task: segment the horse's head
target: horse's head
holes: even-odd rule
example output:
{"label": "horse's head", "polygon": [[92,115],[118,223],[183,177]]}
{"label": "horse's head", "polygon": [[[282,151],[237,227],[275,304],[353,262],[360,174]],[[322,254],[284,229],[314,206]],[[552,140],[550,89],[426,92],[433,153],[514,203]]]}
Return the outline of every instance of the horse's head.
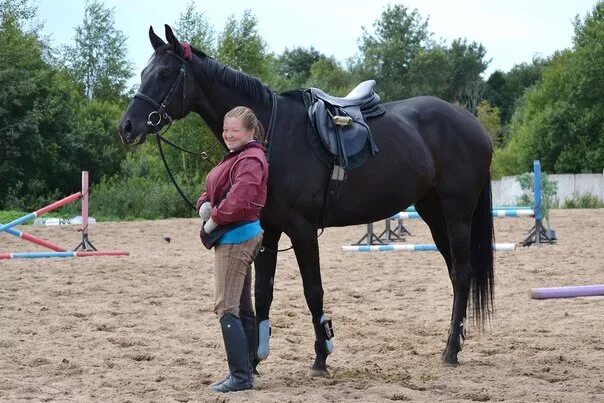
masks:
{"label": "horse's head", "polygon": [[186,92],[187,88],[187,81],[191,79],[187,71],[188,67],[188,61],[192,58],[190,48],[185,48],[176,38],[170,27],[165,25],[166,43],[154,33],[151,26],[149,30],[149,38],[155,51],[149,63],[143,70],[141,74],[141,84],[138,92],[130,102],[118,126],[119,133],[123,143],[128,144],[139,144],[145,141],[147,133],[156,133],[173,120],[183,118],[191,109],[191,99]]}

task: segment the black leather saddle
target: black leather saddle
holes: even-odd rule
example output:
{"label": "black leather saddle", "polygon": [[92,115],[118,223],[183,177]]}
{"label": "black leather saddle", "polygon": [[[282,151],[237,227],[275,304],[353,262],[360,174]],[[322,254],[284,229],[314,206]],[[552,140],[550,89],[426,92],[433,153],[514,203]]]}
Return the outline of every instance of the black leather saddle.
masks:
{"label": "black leather saddle", "polygon": [[372,156],[379,150],[371,135],[371,131],[366,123],[366,119],[382,115],[385,111],[379,103],[380,97],[374,90],[376,82],[372,79],[359,84],[346,97],[334,97],[316,88],[310,88],[305,91],[305,99],[310,120],[325,147],[331,155],[337,158],[339,165],[345,169],[349,169],[348,160],[362,151],[368,142]]}

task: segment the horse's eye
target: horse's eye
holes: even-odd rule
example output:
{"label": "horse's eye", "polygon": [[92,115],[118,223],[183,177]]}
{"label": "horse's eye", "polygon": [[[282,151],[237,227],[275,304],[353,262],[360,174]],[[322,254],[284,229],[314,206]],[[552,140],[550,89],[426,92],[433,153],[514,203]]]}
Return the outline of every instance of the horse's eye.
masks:
{"label": "horse's eye", "polygon": [[157,74],[157,78],[161,80],[168,78],[170,75],[170,71],[167,69],[161,69]]}

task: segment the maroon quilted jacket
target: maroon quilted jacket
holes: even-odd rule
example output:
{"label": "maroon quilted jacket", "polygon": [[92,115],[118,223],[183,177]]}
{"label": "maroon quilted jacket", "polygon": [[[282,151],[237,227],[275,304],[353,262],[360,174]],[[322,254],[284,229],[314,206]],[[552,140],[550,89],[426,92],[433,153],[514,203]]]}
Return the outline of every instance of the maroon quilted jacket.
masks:
{"label": "maroon quilted jacket", "polygon": [[204,202],[209,201],[213,207],[211,217],[216,224],[223,225],[240,221],[253,221],[259,219],[259,214],[266,201],[267,193],[268,165],[262,145],[254,140],[237,150],[228,153],[219,164],[208,173],[205,184],[207,188],[201,195],[196,205],[197,211]]}

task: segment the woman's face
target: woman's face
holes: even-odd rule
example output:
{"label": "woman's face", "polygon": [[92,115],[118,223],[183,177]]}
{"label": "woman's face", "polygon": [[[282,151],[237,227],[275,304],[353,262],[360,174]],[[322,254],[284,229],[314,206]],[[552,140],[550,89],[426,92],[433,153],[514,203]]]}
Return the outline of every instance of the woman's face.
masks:
{"label": "woman's face", "polygon": [[241,119],[234,117],[228,117],[224,119],[223,130],[223,138],[229,150],[234,150],[239,148],[253,140],[254,130],[245,128]]}

